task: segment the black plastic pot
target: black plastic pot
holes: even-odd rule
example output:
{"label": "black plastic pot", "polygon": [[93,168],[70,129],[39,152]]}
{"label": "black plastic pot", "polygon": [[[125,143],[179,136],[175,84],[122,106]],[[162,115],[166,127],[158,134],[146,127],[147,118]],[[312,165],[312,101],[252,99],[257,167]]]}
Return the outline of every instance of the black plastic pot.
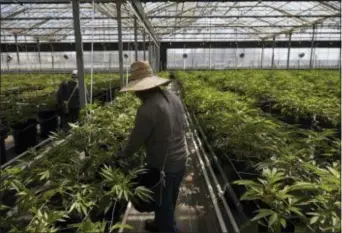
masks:
{"label": "black plastic pot", "polygon": [[101,92],[95,96],[94,95],[94,99],[98,101],[102,104],[104,104],[106,101],[106,95],[102,92]]}
{"label": "black plastic pot", "polygon": [[56,131],[58,127],[58,118],[57,111],[53,110],[46,110],[38,112],[38,116],[40,127],[40,136],[43,138],[45,138],[49,137],[50,133]]}
{"label": "black plastic pot", "polygon": [[6,163],[6,154],[5,139],[6,139],[8,135],[8,131],[7,128],[3,127],[0,126],[0,141],[1,145],[0,158],[0,165],[4,165],[2,164]]}
{"label": "black plastic pot", "polygon": [[25,122],[12,124],[11,127],[13,132],[13,136],[15,144],[15,151],[18,155],[22,153],[31,147],[35,146],[37,143],[37,121],[34,119],[30,119]]}
{"label": "black plastic pot", "polygon": [[1,143],[0,141],[1,145],[1,149],[0,154],[1,152],[0,157],[0,165],[1,165],[5,164],[7,160],[6,157],[6,150],[5,143],[5,139],[2,139],[1,137]]}

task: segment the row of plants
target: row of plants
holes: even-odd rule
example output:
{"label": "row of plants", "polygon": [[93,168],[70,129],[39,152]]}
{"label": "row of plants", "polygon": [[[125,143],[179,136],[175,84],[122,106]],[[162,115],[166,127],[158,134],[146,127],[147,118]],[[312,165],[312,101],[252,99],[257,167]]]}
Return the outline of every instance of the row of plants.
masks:
{"label": "row of plants", "polygon": [[[38,156],[37,152],[33,152],[23,160],[12,166],[8,167],[1,171],[1,197],[0,210],[1,214],[0,223],[1,232],[98,232],[111,231],[121,227],[130,227],[120,225],[120,218],[128,201],[137,196],[146,200],[150,198],[150,193],[143,187],[138,186],[134,182],[134,178],[141,172],[140,168],[144,159],[144,153],[140,152],[129,158],[118,158],[114,156],[128,137],[133,125],[135,115],[140,101],[131,95],[125,94],[117,97],[114,103],[103,106],[91,105],[82,111],[81,125],[73,125],[69,137],[57,132],[53,137],[54,143],[62,142],[59,146],[53,148],[43,156]],[[28,166],[24,169],[20,168],[24,164]]]}
{"label": "row of plants", "polygon": [[[252,215],[252,220],[264,225],[272,232],[279,232],[281,228],[285,229],[288,225],[295,225],[297,230],[302,227],[308,232],[340,232],[340,226],[340,154],[340,141],[330,138],[334,131],[328,130],[317,132],[308,129],[304,130],[291,125],[287,125],[271,116],[255,106],[255,98],[251,98],[247,95],[241,95],[230,91],[222,92],[213,87],[208,86],[206,82],[199,79],[197,74],[192,73],[178,72],[177,76],[183,86],[184,100],[190,111],[196,115],[206,134],[209,142],[218,152],[227,152],[229,158],[239,162],[241,171],[255,174],[255,176],[245,176],[240,180],[236,180],[236,191],[240,187],[246,187],[246,191],[240,195],[243,201],[257,201],[261,207]],[[227,158],[219,154],[223,164]],[[229,176],[234,179],[238,176]],[[225,171],[229,174],[233,171]]]}
{"label": "row of plants", "polygon": [[232,91],[240,94],[249,96],[257,100],[256,104],[265,111],[270,112],[277,115],[286,122],[294,124],[300,124],[307,128],[313,125],[322,128],[340,128],[340,84],[338,71],[286,71],[242,70],[234,71],[194,72],[194,75],[223,91]]}
{"label": "row of plants", "polygon": [[[12,124],[12,123],[23,122],[31,118],[36,118],[37,112],[44,110],[55,110],[56,106],[56,93],[60,83],[71,78],[64,74],[51,74],[53,75],[43,74],[36,75],[30,74],[16,74],[14,75],[5,75],[2,77],[1,108],[2,112],[1,116],[8,126]],[[110,78],[112,83],[112,88],[118,87],[119,77],[115,74],[108,77],[103,74],[94,74],[93,97],[104,95],[106,91],[110,88],[109,83]],[[90,75],[87,75],[85,79],[89,92],[90,89]],[[11,87],[16,87],[17,91],[9,91]],[[28,86],[32,89],[27,90]]]}
{"label": "row of plants", "polygon": [[[3,74],[1,78],[1,93],[4,95],[19,94],[26,91],[35,90],[42,90],[46,88],[52,87],[54,89],[58,88],[59,84],[64,80],[69,80],[72,74],[60,74],[36,73],[38,74],[32,73],[20,73],[18,74]],[[107,82],[115,80],[118,76],[118,74],[105,74],[95,73],[93,76],[94,82]],[[85,74],[85,83],[90,84],[91,74]]]}

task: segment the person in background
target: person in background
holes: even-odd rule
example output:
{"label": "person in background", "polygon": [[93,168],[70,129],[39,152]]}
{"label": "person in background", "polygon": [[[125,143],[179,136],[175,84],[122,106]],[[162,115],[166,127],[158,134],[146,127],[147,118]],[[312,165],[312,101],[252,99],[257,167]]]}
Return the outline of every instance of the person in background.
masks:
{"label": "person in background", "polygon": [[148,167],[159,170],[162,178],[165,173],[164,185],[160,185],[154,193],[154,199],[156,202],[155,213],[155,217],[153,221],[149,220],[145,222],[145,229],[152,232],[177,232],[174,214],[176,206],[180,185],[185,173],[186,156],[185,141],[185,122],[184,109],[180,99],[171,92],[161,89],[160,86],[168,84],[171,80],[166,79],[155,76],[148,62],[142,61],[136,61],[131,66],[131,74],[128,85],[120,90],[134,92],[137,97],[142,100],[143,104],[139,109],[136,116],[134,128],[125,147],[116,154],[117,158],[123,158],[131,156],[143,146],[146,150],[147,162]]}
{"label": "person in background", "polygon": [[176,76],[174,71],[171,71],[169,74],[170,79],[172,80],[176,79]]}
{"label": "person in background", "polygon": [[70,129],[69,123],[76,123],[79,118],[80,110],[80,100],[78,84],[78,73],[75,69],[72,73],[71,79],[67,81],[63,81],[60,85],[56,95],[57,99],[57,107],[59,110],[59,114],[61,119],[60,124],[60,128],[66,131]]}

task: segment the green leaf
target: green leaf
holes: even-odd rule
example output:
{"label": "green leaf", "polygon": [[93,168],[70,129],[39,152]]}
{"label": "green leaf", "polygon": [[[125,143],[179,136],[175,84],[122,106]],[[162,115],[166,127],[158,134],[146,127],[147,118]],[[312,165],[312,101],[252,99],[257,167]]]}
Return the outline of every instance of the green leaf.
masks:
{"label": "green leaf", "polygon": [[135,229],[131,226],[127,224],[116,223],[115,225],[111,227],[110,231],[111,231],[123,228],[124,229],[132,230]]}
{"label": "green leaf", "polygon": [[269,228],[271,228],[271,226],[278,220],[278,216],[275,212],[274,215],[273,213],[269,220],[268,225]]}
{"label": "green leaf", "polygon": [[241,185],[252,186],[260,186],[259,184],[253,181],[249,180],[236,180],[238,181],[234,181],[233,184]]}
{"label": "green leaf", "polygon": [[259,213],[250,221],[256,221],[267,216],[274,214],[274,211],[266,209],[262,209],[258,210]]}
{"label": "green leaf", "polygon": [[286,224],[287,226],[286,221],[283,217],[282,219],[281,217],[280,222],[283,228],[286,228]]}
{"label": "green leaf", "polygon": [[315,216],[310,219],[310,224],[314,224],[318,221],[319,217],[320,216]]}
{"label": "green leaf", "polygon": [[299,208],[291,206],[290,208],[289,206],[289,210],[294,213],[295,213],[299,216],[301,217],[305,217],[305,215],[301,212]]}
{"label": "green leaf", "polygon": [[84,215],[87,215],[87,208],[83,205],[81,205],[81,209]]}

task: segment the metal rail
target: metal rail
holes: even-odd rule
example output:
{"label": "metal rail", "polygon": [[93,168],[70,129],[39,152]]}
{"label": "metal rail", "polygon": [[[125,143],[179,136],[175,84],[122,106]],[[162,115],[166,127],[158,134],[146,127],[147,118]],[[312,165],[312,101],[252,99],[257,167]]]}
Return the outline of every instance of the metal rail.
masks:
{"label": "metal rail", "polygon": [[[18,160],[22,158],[30,152],[32,150],[28,150],[24,152],[17,156],[11,160],[2,165],[1,166],[1,170],[10,165]],[[45,145],[49,143],[49,142],[53,139],[49,138],[45,140],[36,145],[37,146],[32,147],[33,150],[36,150]]]}
{"label": "metal rail", "polygon": [[[235,233],[240,233],[239,227],[238,227],[234,217],[224,197],[223,192],[210,164],[210,162],[208,158],[200,140],[198,137],[197,133],[194,129],[194,132],[191,132],[191,137],[194,144],[198,149],[196,151],[206,182],[208,186],[209,190],[214,206],[215,210],[222,232],[228,232],[227,228],[217,201],[217,198],[211,186],[208,176],[208,172],[206,168],[207,167],[212,178],[215,186],[218,192],[218,198],[222,201],[224,209],[229,218],[231,224]],[[188,127],[190,127],[190,124],[193,125],[188,111],[185,105],[184,106],[186,114],[186,119]],[[204,164],[200,151],[202,155],[206,164]]]}

